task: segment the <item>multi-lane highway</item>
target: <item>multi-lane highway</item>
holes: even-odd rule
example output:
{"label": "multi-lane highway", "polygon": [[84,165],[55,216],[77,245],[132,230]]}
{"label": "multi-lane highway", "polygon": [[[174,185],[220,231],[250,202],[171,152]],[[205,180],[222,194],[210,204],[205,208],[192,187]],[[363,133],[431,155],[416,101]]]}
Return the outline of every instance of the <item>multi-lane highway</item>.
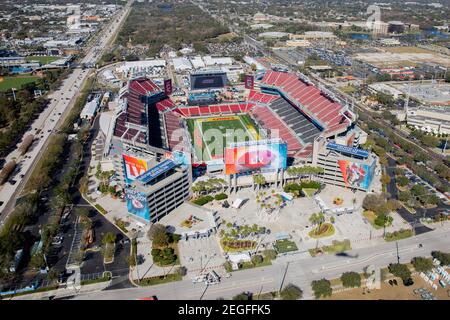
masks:
{"label": "multi-lane highway", "polygon": [[[15,208],[16,197],[20,195],[27,180],[48,144],[50,136],[60,125],[73,106],[78,96],[80,91],[90,74],[91,69],[74,68],[67,78],[63,80],[62,84],[58,89],[47,96],[50,102],[48,106],[32,124],[30,128],[24,135],[33,134],[36,140],[26,155],[21,156],[18,148],[11,152],[6,158],[6,163],[14,159],[17,164],[17,168],[14,174],[14,178],[2,186],[0,190],[0,229],[9,213]],[[80,61],[80,65],[94,66],[106,49],[110,41],[116,34],[129,12],[133,0],[131,0],[126,5],[116,16],[112,18],[110,23],[103,28],[92,42],[90,47],[86,48],[84,58]]]}
{"label": "multi-lane highway", "polygon": [[220,284],[207,287],[202,284],[193,284],[190,279],[166,284],[147,287],[138,287],[114,290],[99,291],[76,296],[74,299],[100,300],[119,299],[135,299],[155,295],[160,299],[186,299],[191,300],[206,299],[229,298],[244,291],[249,291],[254,293],[276,291],[283,285],[290,283],[296,284],[304,290],[306,299],[312,297],[310,286],[311,281],[323,278],[331,279],[339,277],[343,272],[351,271],[362,272],[366,266],[372,265],[377,268],[382,268],[391,263],[395,263],[399,260],[402,264],[408,262],[415,256],[429,256],[431,251],[436,250],[446,251],[450,246],[450,227],[446,226],[436,230],[411,238],[398,241],[398,251],[396,242],[385,243],[367,248],[352,250],[343,255],[326,255],[321,257],[311,258],[306,254],[302,257],[288,256],[279,258],[270,266],[234,272],[230,278],[223,278]]}

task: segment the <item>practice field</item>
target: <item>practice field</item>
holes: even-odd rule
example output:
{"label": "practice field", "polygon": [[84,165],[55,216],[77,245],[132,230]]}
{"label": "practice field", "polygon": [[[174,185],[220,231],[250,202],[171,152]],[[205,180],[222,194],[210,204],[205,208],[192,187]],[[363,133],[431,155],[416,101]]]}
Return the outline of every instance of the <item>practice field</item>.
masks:
{"label": "practice field", "polygon": [[201,118],[191,118],[186,120],[189,132],[192,139],[197,161],[208,161],[216,159],[222,159],[224,148],[231,143],[236,142],[253,141],[261,139],[261,135],[257,130],[251,118],[247,115],[233,115],[231,116],[225,116]]}
{"label": "practice field", "polygon": [[33,61],[37,61],[41,64],[44,65],[60,59],[60,57],[50,56],[27,56],[26,59],[27,62]]}
{"label": "practice field", "polygon": [[21,89],[22,86],[28,83],[30,83],[35,81],[40,78],[39,77],[33,76],[11,76],[1,77],[0,75],[0,91],[4,91],[9,90],[12,88],[16,88],[17,90]]}

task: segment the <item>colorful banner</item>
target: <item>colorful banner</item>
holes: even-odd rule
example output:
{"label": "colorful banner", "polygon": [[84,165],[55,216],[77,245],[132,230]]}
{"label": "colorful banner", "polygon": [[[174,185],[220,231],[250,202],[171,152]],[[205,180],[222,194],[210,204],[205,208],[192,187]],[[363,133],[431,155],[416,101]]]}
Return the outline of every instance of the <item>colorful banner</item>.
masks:
{"label": "colorful banner", "polygon": [[172,80],[170,79],[165,79],[164,82],[164,92],[166,96],[171,95],[173,91],[172,82]]}
{"label": "colorful banner", "polygon": [[247,89],[252,89],[250,90],[254,89],[254,76],[252,75],[245,75],[244,81],[245,85],[246,90]]}
{"label": "colorful banner", "polygon": [[149,167],[148,162],[148,160],[139,158],[134,156],[123,154],[124,171],[125,175],[125,182],[128,184],[135,180],[136,178],[137,177],[147,171]]}
{"label": "colorful banner", "polygon": [[141,218],[147,220],[145,221],[150,221],[150,213],[147,198],[145,194],[135,190],[131,188],[125,188],[125,196],[127,207],[128,212]]}
{"label": "colorful banner", "polygon": [[259,170],[264,171],[272,171],[280,169],[285,169],[287,166],[287,143],[259,143],[252,145],[245,145],[225,148],[225,174],[234,174],[249,171]]}
{"label": "colorful banner", "polygon": [[352,162],[348,160],[338,160],[338,164],[340,168],[341,172],[343,176],[343,179],[347,187],[354,188],[360,188],[368,190],[372,181],[374,173],[374,169],[375,163],[372,165],[370,165]]}

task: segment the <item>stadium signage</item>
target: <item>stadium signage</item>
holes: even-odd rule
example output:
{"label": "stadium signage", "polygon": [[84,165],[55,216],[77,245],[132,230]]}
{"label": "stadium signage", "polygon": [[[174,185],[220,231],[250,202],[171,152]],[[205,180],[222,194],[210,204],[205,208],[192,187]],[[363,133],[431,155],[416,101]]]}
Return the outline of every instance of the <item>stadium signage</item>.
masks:
{"label": "stadium signage", "polygon": [[252,75],[245,75],[245,79],[244,81],[246,90],[247,89],[254,89],[254,76]]}
{"label": "stadium signage", "polygon": [[328,143],[326,147],[328,149],[355,156],[364,158],[368,158],[370,153],[366,151],[358,148],[355,148],[339,144],[333,143]]}
{"label": "stadium signage", "polygon": [[147,171],[136,178],[139,181],[145,184],[149,183],[150,182],[162,174],[173,168],[178,165],[173,161],[169,159],[168,159],[167,159]]}
{"label": "stadium signage", "polygon": [[276,144],[282,143],[284,142],[280,139],[267,139],[263,140],[260,140],[246,141],[231,143],[229,145],[230,148],[234,147],[251,146],[255,145],[259,145]]}
{"label": "stadium signage", "polygon": [[164,92],[166,96],[171,95],[173,90],[172,84],[172,80],[170,79],[165,79],[164,82]]}
{"label": "stadium signage", "polygon": [[150,218],[150,213],[147,198],[145,194],[136,190],[132,188],[125,188],[125,199],[127,204],[127,208],[128,212],[139,217],[144,219],[149,222]]}

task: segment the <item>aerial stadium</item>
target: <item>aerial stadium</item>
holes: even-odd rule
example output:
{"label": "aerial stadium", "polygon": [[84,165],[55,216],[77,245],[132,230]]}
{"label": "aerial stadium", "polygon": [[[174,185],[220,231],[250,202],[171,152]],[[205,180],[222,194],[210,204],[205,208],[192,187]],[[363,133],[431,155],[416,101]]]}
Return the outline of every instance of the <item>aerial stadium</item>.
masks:
{"label": "aerial stadium", "polygon": [[[321,177],[322,182],[363,191],[369,191],[377,160],[374,155],[357,147],[365,142],[367,135],[356,126],[356,116],[349,106],[342,103],[329,92],[312,84],[305,76],[287,72],[267,71],[260,81],[255,81],[254,89],[246,89],[244,101],[202,105],[174,104],[169,95],[147,78],[138,78],[130,80],[120,93],[122,108],[115,121],[113,132],[116,153],[120,149],[116,168],[124,172],[124,185],[130,187],[129,163],[124,166],[125,156],[139,158],[154,157],[156,166],[162,160],[174,161],[174,165],[161,167],[174,171],[177,166],[184,168],[178,174],[196,176],[196,168],[201,168],[209,174],[228,178],[230,191],[251,185],[251,175],[255,173],[266,174],[268,182],[278,186],[286,183],[284,173],[288,166],[316,166],[325,169]],[[146,190],[145,184],[137,175],[131,184],[141,184],[136,189]],[[183,182],[192,183],[192,177],[178,179]],[[159,184],[159,189],[163,181],[159,178],[151,185]],[[187,191],[178,202],[190,197]],[[163,172],[163,177],[171,176]],[[179,160],[173,160],[175,154]],[[149,196],[148,191],[144,198]]]}

